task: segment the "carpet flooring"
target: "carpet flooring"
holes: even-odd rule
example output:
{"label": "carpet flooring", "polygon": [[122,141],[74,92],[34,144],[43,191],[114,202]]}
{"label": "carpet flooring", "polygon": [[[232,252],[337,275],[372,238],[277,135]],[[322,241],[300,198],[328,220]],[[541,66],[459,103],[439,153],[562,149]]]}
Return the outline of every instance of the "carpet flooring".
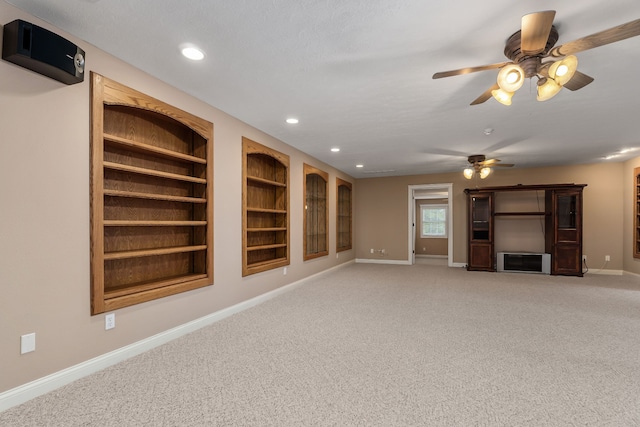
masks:
{"label": "carpet flooring", "polygon": [[637,277],[588,275],[582,278],[527,274],[468,272],[464,269],[430,265],[402,266],[357,263],[312,279],[306,284],[259,305],[1,413],[1,426],[636,426],[640,425],[640,281]]}

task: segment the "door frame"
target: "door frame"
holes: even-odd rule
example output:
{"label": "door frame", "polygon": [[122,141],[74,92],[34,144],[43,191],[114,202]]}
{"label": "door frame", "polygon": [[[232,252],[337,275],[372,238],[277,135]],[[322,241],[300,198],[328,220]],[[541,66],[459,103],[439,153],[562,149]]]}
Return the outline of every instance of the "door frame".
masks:
{"label": "door frame", "polygon": [[[416,200],[434,198],[444,198],[442,194],[446,190],[447,207],[448,246],[447,263],[449,267],[453,267],[453,237],[454,233],[453,224],[453,183],[443,183],[441,184],[428,184],[408,185],[408,262],[411,266],[415,264],[415,250],[416,216]],[[426,191],[439,192],[431,198],[428,194],[419,194]]]}

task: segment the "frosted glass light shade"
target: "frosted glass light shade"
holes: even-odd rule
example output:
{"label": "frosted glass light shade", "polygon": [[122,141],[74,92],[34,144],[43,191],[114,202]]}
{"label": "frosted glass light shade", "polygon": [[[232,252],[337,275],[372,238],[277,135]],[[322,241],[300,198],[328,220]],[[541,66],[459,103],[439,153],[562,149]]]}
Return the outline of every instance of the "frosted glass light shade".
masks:
{"label": "frosted glass light shade", "polygon": [[577,69],[578,62],[577,57],[573,55],[569,55],[563,59],[555,62],[550,66],[549,71],[549,76],[558,84],[562,86],[569,82],[574,75]]}
{"label": "frosted glass light shade", "polygon": [[511,105],[511,99],[514,93],[512,92],[508,92],[500,88],[501,89],[493,90],[491,92],[492,96],[499,102],[504,105]]}
{"label": "frosted glass light shade", "polygon": [[472,178],[474,174],[474,170],[471,168],[465,168],[463,172],[464,177],[469,180],[472,179]]}
{"label": "frosted glass light shade", "polygon": [[515,64],[509,64],[503,67],[502,67],[498,74],[497,82],[501,89],[507,92],[514,92],[521,88],[524,82],[525,74],[523,69],[519,65]]}
{"label": "frosted glass light shade", "polygon": [[550,99],[556,95],[563,87],[550,78],[547,78],[545,82],[541,85],[538,85],[537,92],[537,101],[545,101]]}
{"label": "frosted glass light shade", "polygon": [[491,172],[491,170],[489,167],[485,167],[480,170],[480,178],[482,179],[486,179],[484,178],[488,177]]}

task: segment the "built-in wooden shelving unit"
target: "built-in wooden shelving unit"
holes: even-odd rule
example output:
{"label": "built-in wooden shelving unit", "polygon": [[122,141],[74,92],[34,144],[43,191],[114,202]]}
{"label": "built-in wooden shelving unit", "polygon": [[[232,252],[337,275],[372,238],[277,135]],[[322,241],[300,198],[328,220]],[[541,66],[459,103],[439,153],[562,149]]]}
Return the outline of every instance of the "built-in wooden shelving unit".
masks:
{"label": "built-in wooden shelving unit", "polygon": [[[495,217],[513,216],[518,217],[545,217],[545,252],[549,254],[551,259],[550,273],[556,275],[567,275],[582,276],[582,195],[585,184],[546,184],[544,185],[522,185],[465,189],[468,199],[468,270],[496,271],[496,257],[494,245]],[[519,192],[537,192],[544,191],[545,197],[545,211],[529,211],[495,212],[496,194]]]}
{"label": "built-in wooden shelving unit", "polygon": [[213,124],[97,74],[92,72],[91,86],[91,313],[96,314],[213,284]]}
{"label": "built-in wooden shelving unit", "polygon": [[336,197],[337,201],[336,208],[336,246],[337,252],[348,250],[352,248],[352,184],[339,178],[336,178]]}
{"label": "built-in wooden shelving unit", "polygon": [[242,275],[245,276],[287,265],[289,264],[289,156],[269,148],[247,138],[243,138],[243,237],[242,248],[243,262]]}
{"label": "built-in wooden shelving unit", "polygon": [[304,179],[303,183],[304,193],[303,198],[304,202],[303,259],[306,260],[328,255],[328,177],[328,173],[307,164],[303,164],[303,171]]}
{"label": "built-in wooden shelving unit", "polygon": [[634,246],[633,253],[634,258],[640,258],[640,167],[638,168],[634,168],[634,180],[633,184],[634,192],[634,233],[633,242]]}

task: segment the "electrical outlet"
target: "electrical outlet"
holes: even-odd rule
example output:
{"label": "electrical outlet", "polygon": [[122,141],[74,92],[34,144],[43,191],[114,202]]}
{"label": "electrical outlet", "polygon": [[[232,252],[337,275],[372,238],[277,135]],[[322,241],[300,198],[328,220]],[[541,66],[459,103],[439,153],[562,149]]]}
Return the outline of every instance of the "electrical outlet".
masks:
{"label": "electrical outlet", "polygon": [[372,247],[370,250],[371,255],[372,254],[374,253],[374,249]]}
{"label": "electrical outlet", "polygon": [[587,255],[583,255],[582,258],[582,259],[585,263],[587,260]]}
{"label": "electrical outlet", "polygon": [[611,259],[610,260],[610,255],[605,255],[605,262],[609,262]]}
{"label": "electrical outlet", "polygon": [[283,270],[283,275],[287,275],[287,267],[284,267]]}
{"label": "electrical outlet", "polygon": [[36,337],[35,333],[29,333],[31,334],[22,335],[21,338],[21,354],[23,354],[35,351],[35,341]]}
{"label": "electrical outlet", "polygon": [[115,328],[115,313],[110,313],[105,315],[105,330],[109,330]]}

